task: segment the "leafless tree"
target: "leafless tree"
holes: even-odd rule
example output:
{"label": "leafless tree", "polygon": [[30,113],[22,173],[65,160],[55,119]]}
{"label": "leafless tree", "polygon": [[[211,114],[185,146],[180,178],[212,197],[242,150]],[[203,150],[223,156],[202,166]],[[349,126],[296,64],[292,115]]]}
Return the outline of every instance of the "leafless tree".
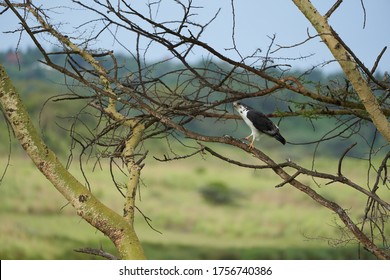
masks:
{"label": "leafless tree", "polygon": [[[145,258],[133,227],[136,193],[147,153],[141,147],[143,142],[153,138],[165,138],[181,143],[181,136],[197,140],[198,146],[191,148],[186,156],[166,155],[162,161],[187,158],[199,153],[207,153],[239,167],[255,169],[271,169],[282,181],[275,187],[292,186],[317,203],[335,213],[355,240],[379,259],[390,259],[388,240],[388,219],[390,204],[379,194],[378,189],[388,190],[387,163],[390,153],[377,153],[383,157],[378,167],[372,159],[377,154],[372,147],[380,140],[386,143],[380,150],[387,150],[390,134],[388,118],[390,111],[388,98],[390,87],[387,75],[380,81],[374,74],[386,47],[378,57],[373,68],[369,70],[329,25],[327,21],[343,1],[337,1],[325,15],[321,15],[307,0],[293,1],[318,31],[318,35],[308,37],[305,41],[292,46],[296,48],[315,37],[321,37],[342,67],[346,77],[344,81],[338,80],[324,84],[317,81],[313,87],[307,79],[309,72],[294,76],[288,63],[276,63],[272,56],[282,47],[274,44],[273,37],[266,54],[257,51],[247,57],[241,54],[232,35],[233,50],[240,56],[239,60],[232,59],[203,41],[202,34],[218,15],[219,10],[205,23],[197,23],[195,14],[203,12],[195,1],[152,1],[143,6],[125,1],[70,1],[66,9],[79,9],[92,14],[94,19],[84,23],[71,32],[67,31],[60,22],[56,22],[53,12],[64,7],[49,8],[34,5],[33,1],[0,1],[4,12],[13,12],[21,24],[20,33],[27,33],[43,56],[42,63],[64,74],[69,87],[81,86],[89,90],[82,94],[74,90],[68,95],[56,99],[85,101],[84,113],[94,111],[95,124],[82,132],[71,126],[68,134],[81,149],[79,155],[81,162],[94,152],[98,158],[109,158],[110,170],[121,167],[120,160],[126,168],[129,180],[124,188],[113,178],[114,185],[124,198],[123,217],[117,214],[98,201],[90,190],[78,181],[62,166],[36,133],[21,102],[2,68],[0,98],[3,111],[21,144],[41,171],[77,210],[79,215],[110,238],[118,249],[121,258]],[[282,118],[303,117],[315,126],[317,117],[328,117],[338,121],[338,126],[315,142],[319,144],[334,138],[358,137],[358,128],[365,123],[379,132],[370,143],[368,176],[375,176],[375,180],[363,185],[346,176],[343,171],[345,157],[355,146],[350,146],[340,155],[337,172],[331,173],[304,166],[290,159],[278,163],[259,148],[252,148],[239,139],[223,135],[206,135],[192,128],[191,124],[210,119],[223,122],[240,118],[232,113],[231,103],[239,100],[264,96],[277,97],[285,108],[268,116]],[[363,218],[355,221],[341,204],[326,198],[304,182],[307,177],[329,184],[336,184],[341,188],[351,188],[368,199],[362,210]],[[255,165],[239,161],[210,148],[209,142],[226,144],[251,154],[260,162]],[[99,40],[106,40],[107,36],[121,45],[128,56],[132,57],[135,64],[131,69],[112,51],[99,49]],[[169,19],[160,21],[158,16],[160,7],[168,4],[178,12]],[[156,49],[164,49],[170,56],[154,63],[148,61],[148,55]],[[207,53],[202,63],[191,63],[190,56],[198,52]],[[128,33],[129,42],[118,41],[115,35],[120,32]],[[72,119],[74,124],[81,123],[85,126],[81,113]],[[65,56],[65,63],[59,63],[52,58],[59,55]],[[166,63],[174,63],[176,68],[163,71]],[[57,49],[45,47],[44,41],[50,41]],[[232,15],[234,20],[234,1],[232,1]]]}

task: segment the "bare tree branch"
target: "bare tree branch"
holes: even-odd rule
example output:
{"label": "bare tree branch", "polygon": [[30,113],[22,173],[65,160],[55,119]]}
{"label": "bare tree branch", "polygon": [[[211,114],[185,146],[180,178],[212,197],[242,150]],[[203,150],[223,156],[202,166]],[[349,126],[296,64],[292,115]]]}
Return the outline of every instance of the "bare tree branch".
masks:
{"label": "bare tree branch", "polygon": [[337,1],[329,10],[324,16],[325,19],[328,19],[335,11],[341,4],[344,1],[342,0],[337,0]]}
{"label": "bare tree branch", "polygon": [[81,248],[73,250],[80,253],[81,253],[93,255],[99,256],[109,260],[115,260],[119,259],[115,256],[101,249],[87,248]]}

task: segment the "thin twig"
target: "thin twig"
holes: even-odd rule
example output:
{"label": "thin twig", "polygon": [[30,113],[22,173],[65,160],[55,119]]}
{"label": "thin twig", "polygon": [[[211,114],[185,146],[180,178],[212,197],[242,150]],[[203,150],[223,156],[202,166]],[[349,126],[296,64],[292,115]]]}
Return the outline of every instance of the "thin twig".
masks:
{"label": "thin twig", "polygon": [[164,162],[176,160],[186,159],[195,155],[199,153],[203,152],[204,148],[200,148],[194,152],[193,153],[181,156],[178,156],[171,158],[165,155],[163,159],[158,158],[154,156],[152,157],[156,160],[162,162]]}
{"label": "thin twig", "polygon": [[99,256],[110,260],[118,260],[118,257],[107,252],[101,249],[89,248],[80,248],[78,249],[74,249],[75,252],[87,254]]}
{"label": "thin twig", "polygon": [[145,221],[152,230],[160,234],[164,234],[163,233],[152,226],[151,222],[152,220],[142,212],[139,208],[140,207],[135,206],[135,207],[137,210],[143,217]]}
{"label": "thin twig", "polygon": [[347,148],[343,153],[339,160],[338,165],[338,176],[343,176],[342,173],[342,164],[343,160],[346,155],[353,147],[357,145],[357,142],[354,143]]}
{"label": "thin twig", "polygon": [[366,22],[366,11],[365,6],[363,0],[359,1],[361,2],[361,4],[363,11],[364,18],[363,21],[363,29],[365,28]]}
{"label": "thin twig", "polygon": [[283,167],[288,166],[288,162],[280,163],[282,164],[270,165],[255,165],[243,163],[239,161],[236,161],[234,160],[221,155],[210,148],[206,146],[203,146],[203,149],[208,152],[212,155],[222,160],[235,165],[246,168],[255,169],[267,169],[279,167]]}
{"label": "thin twig", "polygon": [[291,176],[286,180],[285,180],[281,183],[275,186],[275,188],[279,188],[284,186],[284,185],[289,183],[293,180],[299,175],[302,173],[299,171],[296,172],[296,173]]}
{"label": "thin twig", "polygon": [[376,59],[376,60],[371,70],[371,72],[373,75],[376,70],[383,55],[387,49],[387,46],[385,46],[380,53]]}
{"label": "thin twig", "polygon": [[326,20],[327,19],[332,15],[332,14],[340,5],[343,1],[344,0],[338,0],[329,10],[324,16]]}

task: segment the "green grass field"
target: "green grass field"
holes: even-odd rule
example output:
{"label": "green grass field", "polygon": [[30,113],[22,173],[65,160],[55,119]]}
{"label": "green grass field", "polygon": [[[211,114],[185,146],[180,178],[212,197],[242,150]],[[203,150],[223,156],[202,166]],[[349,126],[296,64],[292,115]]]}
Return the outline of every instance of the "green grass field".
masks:
{"label": "green grass field", "polygon": [[[148,258],[155,259],[350,259],[371,257],[352,242],[339,242],[346,236],[337,217],[327,209],[321,207],[304,194],[287,185],[281,188],[274,188],[281,180],[270,171],[262,170],[254,171],[233,166],[209,156],[202,157],[198,156],[187,160],[161,163],[149,158],[142,174],[142,182],[138,198],[138,206],[146,216],[152,220],[151,224],[159,233],[150,228],[138,212],[136,222],[136,231],[143,244]],[[35,168],[27,157],[14,156],[5,178],[0,186],[0,259],[89,259],[93,257],[75,252],[74,249],[85,247],[102,248],[115,254],[115,249],[108,239],[77,216],[74,210]],[[301,177],[302,181],[314,187],[317,191],[341,204],[344,208],[361,216],[365,203],[364,197],[342,186],[334,184],[326,186],[323,181],[320,188],[311,179]],[[121,213],[123,202],[121,197],[112,184],[107,166],[103,166],[103,170],[97,169],[88,171],[91,187],[95,195],[110,207]],[[202,188],[216,182],[226,186],[233,197],[233,203],[225,205],[217,205],[207,202],[201,194]],[[366,168],[363,162],[352,159],[346,159],[344,165],[354,167],[346,170],[347,174],[358,181],[365,180]],[[337,161],[333,160],[321,159],[317,167],[323,169],[336,170]],[[252,155],[239,153],[234,156],[253,163]],[[82,180],[76,163],[70,169]],[[6,157],[1,157],[1,169],[5,165]],[[310,158],[306,162],[310,167]]]}

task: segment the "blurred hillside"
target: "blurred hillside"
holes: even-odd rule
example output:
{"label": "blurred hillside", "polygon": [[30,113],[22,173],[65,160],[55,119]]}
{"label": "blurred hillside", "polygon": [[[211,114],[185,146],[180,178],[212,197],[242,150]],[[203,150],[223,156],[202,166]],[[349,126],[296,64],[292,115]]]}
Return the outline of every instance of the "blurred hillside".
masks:
{"label": "blurred hillside", "polygon": [[[58,101],[55,97],[75,92],[80,95],[88,95],[88,90],[68,80],[61,74],[49,68],[39,61],[42,57],[36,49],[28,49],[24,52],[16,53],[12,51],[0,53],[0,59],[21,95],[36,124],[40,127],[46,141],[53,150],[62,154],[66,154],[70,144],[69,129],[72,124],[71,117],[79,114],[81,108],[85,107],[88,101],[78,100],[68,100]],[[346,129],[346,125],[341,124],[346,117],[337,120],[333,118],[286,117],[282,119],[273,119],[280,127],[282,133],[290,144],[295,144],[294,149],[289,149],[289,153],[300,155],[304,153],[310,156],[316,149],[316,153],[328,156],[339,156],[349,146],[354,142],[358,143],[358,147],[351,151],[350,155],[364,157],[369,151],[371,141],[375,134],[375,130],[370,122],[351,129]],[[190,123],[189,126],[197,131],[205,134],[218,136],[229,135],[240,139],[249,133],[249,128],[240,121],[234,120],[224,122],[212,119],[201,119]],[[287,91],[280,91],[279,93],[246,101],[243,102],[267,114],[278,112],[289,111],[295,104],[286,104],[285,97],[291,93]],[[323,84],[336,79],[343,80],[343,76],[337,73],[326,76],[317,70],[307,74],[308,85],[315,87],[319,81]],[[120,68],[118,75],[123,76],[132,71],[136,71],[137,64],[134,59],[121,55],[117,55],[117,63],[124,66]],[[177,69],[178,65],[172,62],[155,63],[151,75],[167,73]],[[0,152],[5,152],[8,148],[9,137],[7,133],[0,133]],[[260,145],[267,149],[279,148],[273,141],[266,140]],[[174,85],[178,78],[173,75],[166,75],[164,82],[169,85]],[[80,116],[86,125],[97,121],[88,114]],[[65,57],[61,55],[54,55],[50,58],[60,64],[65,64]],[[318,145],[311,142],[325,138],[331,138],[335,135],[339,136]],[[2,131],[8,131],[1,116],[0,127]],[[380,146],[384,142],[378,141],[376,145]],[[288,73],[298,76],[303,73]],[[223,68],[222,64],[217,67]],[[234,108],[230,108],[232,113]]]}
{"label": "blurred hillside", "polygon": [[[369,253],[361,248],[349,236],[334,214],[291,187],[273,188],[281,181],[269,170],[253,170],[237,167],[210,156],[195,156],[189,160],[161,163],[149,158],[142,172],[142,183],[137,194],[137,205],[156,231],[150,228],[141,213],[136,214],[135,228],[149,259],[358,259],[372,259]],[[77,253],[75,249],[87,247],[101,248],[116,255],[115,248],[106,237],[78,216],[75,211],[56,189],[52,187],[31,161],[21,157],[14,157],[1,185],[0,208],[0,259],[90,259],[99,257]],[[101,162],[101,168],[94,168],[94,161],[85,167],[94,195],[117,213],[122,213],[123,199],[113,185],[106,162]],[[309,184],[325,197],[340,202],[351,211],[363,210],[366,202],[363,196],[357,194],[353,189],[336,185],[325,186],[326,181],[318,181],[323,187],[317,187],[311,178],[304,178],[305,183]],[[358,182],[365,182],[367,163],[354,159],[346,159],[345,166],[349,167],[345,175],[352,176]],[[338,160],[321,159],[318,168],[329,171],[334,170]],[[84,181],[77,162],[69,169],[78,180]],[[228,156],[238,156],[252,164],[256,162],[250,155],[243,153]],[[205,196],[205,190],[214,191],[214,200],[210,200],[210,192]],[[220,196],[229,197],[225,202],[221,201]],[[124,183],[126,178],[124,174],[119,180]],[[6,162],[6,157],[0,157],[0,162]]]}

